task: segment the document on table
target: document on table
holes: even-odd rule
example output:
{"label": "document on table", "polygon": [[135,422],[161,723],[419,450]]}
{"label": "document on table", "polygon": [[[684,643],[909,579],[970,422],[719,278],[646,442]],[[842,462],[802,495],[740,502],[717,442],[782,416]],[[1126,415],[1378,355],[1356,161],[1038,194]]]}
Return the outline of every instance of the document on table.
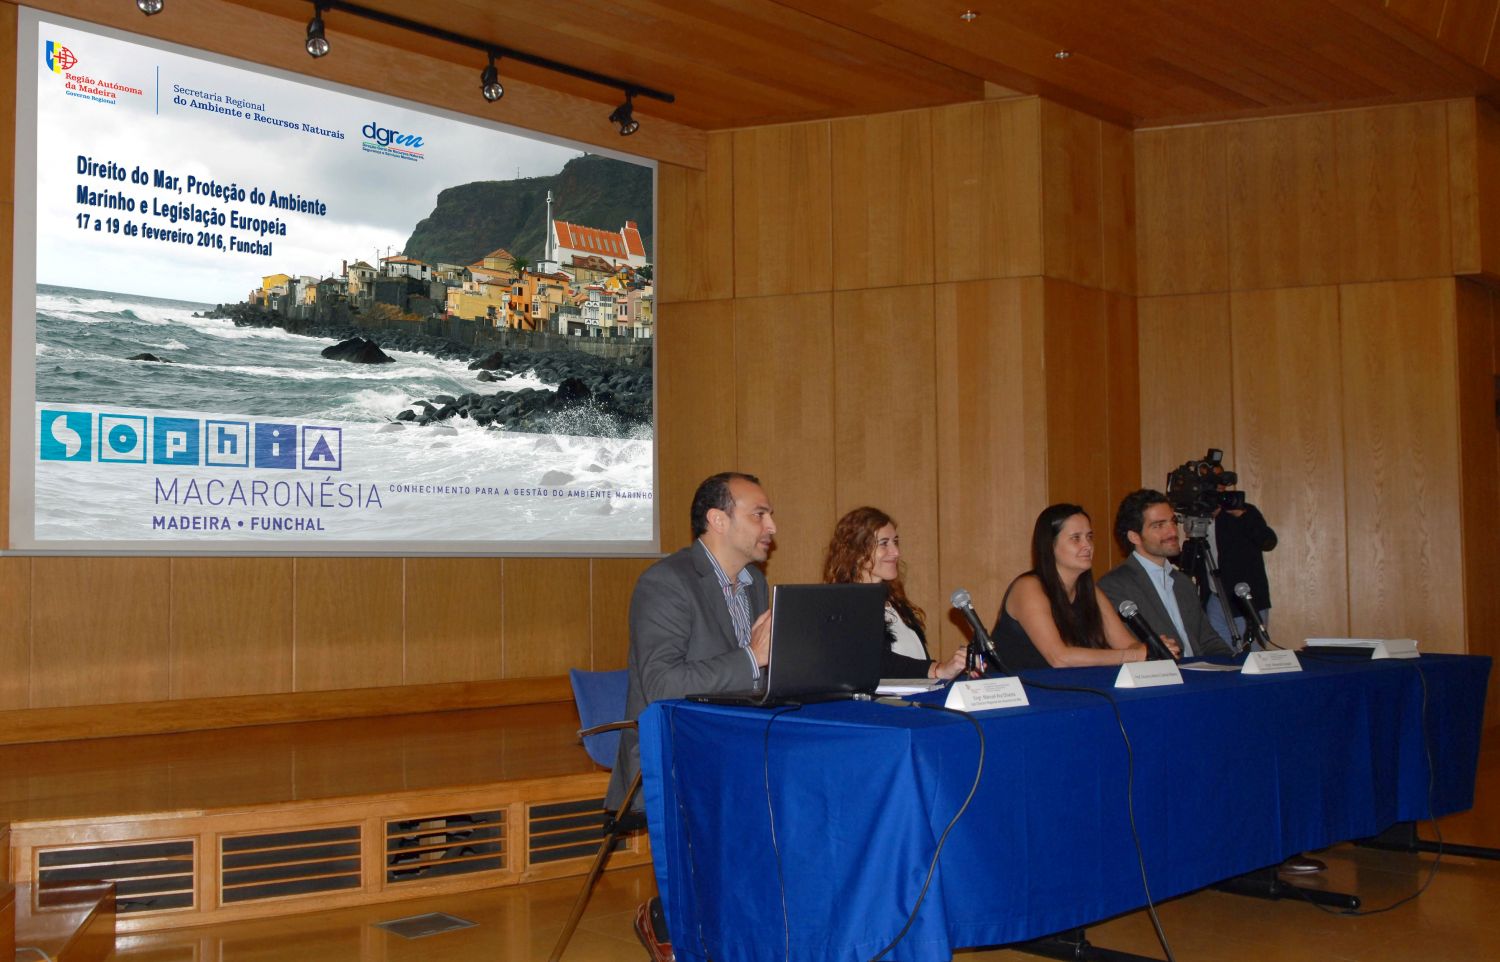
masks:
{"label": "document on table", "polygon": [[1240,671],[1240,666],[1236,664],[1226,664],[1203,661],[1194,661],[1196,662],[1179,663],[1178,668],[1185,671],[1191,670],[1198,671],[1216,671],[1233,672]]}
{"label": "document on table", "polygon": [[921,678],[902,679],[898,678],[880,679],[876,694],[883,695],[908,695],[932,690],[941,686],[944,682]]}

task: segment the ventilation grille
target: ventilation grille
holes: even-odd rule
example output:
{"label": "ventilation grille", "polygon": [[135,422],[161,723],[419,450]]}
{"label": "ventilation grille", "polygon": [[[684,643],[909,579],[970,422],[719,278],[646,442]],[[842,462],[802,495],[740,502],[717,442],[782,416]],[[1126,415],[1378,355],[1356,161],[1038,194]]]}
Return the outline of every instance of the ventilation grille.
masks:
{"label": "ventilation grille", "polygon": [[506,867],[506,835],[503,811],[494,810],[387,822],[386,844],[386,881],[393,884],[498,870]]}
{"label": "ventilation grille", "polygon": [[[604,820],[603,797],[573,801],[528,806],[529,839],[528,860],[532,865],[596,855],[603,840]],[[621,837],[610,851],[618,851],[629,846],[628,838]]]}
{"label": "ventilation grille", "polygon": [[41,883],[62,883],[88,880],[114,882],[116,886],[116,912],[120,915],[194,907],[195,852],[193,839],[132,844],[105,845],[39,852],[37,878]]}
{"label": "ventilation grille", "polygon": [[337,890],[356,889],[361,886],[360,829],[358,825],[229,837],[221,839],[221,901],[225,904],[283,898]]}

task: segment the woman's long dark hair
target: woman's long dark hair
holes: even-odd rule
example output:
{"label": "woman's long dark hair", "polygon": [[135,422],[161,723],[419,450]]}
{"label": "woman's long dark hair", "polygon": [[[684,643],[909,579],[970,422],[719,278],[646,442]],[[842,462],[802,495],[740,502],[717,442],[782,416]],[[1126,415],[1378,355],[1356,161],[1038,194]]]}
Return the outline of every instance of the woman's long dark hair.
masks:
{"label": "woman's long dark hair", "polygon": [[1080,505],[1060,502],[1046,507],[1035,522],[1031,544],[1032,573],[1038,577],[1049,599],[1052,615],[1062,640],[1073,647],[1106,648],[1101,614],[1097,602],[1092,571],[1081,572],[1075,584],[1073,600],[1069,600],[1057,569],[1054,550],[1062,528],[1068,519],[1077,515],[1090,516]]}

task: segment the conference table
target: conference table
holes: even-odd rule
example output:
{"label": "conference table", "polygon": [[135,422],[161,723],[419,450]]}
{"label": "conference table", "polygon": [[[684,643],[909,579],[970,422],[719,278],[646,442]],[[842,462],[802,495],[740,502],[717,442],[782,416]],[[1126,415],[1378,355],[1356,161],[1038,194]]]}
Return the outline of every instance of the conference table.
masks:
{"label": "conference table", "polygon": [[[1023,671],[1025,680],[1107,691],[1119,709],[1097,693],[1026,688],[1030,706],[963,715],[859,700],[830,702],[789,709],[726,707],[679,701],[653,703],[640,718],[643,788],[657,878],[678,960],[868,960],[897,937],[932,875],[910,929],[885,959],[948,960],[956,948],[1016,943],[1087,925],[1144,906],[1147,890],[1158,901],[1268,866],[1298,852],[1377,834],[1393,824],[1459,812],[1472,806],[1489,658],[1427,655],[1409,660],[1302,659],[1303,672],[1263,675],[1183,670],[1183,685],[1115,689],[1115,668]],[[934,866],[934,849],[972,791]],[[1132,811],[1146,875],[1131,836]],[[914,696],[941,705],[941,692]]]}

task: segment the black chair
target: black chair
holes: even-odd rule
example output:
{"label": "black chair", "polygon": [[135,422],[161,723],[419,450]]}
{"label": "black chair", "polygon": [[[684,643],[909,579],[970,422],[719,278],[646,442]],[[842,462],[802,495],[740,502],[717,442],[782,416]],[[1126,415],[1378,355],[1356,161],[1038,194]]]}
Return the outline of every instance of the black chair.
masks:
{"label": "black chair", "polygon": [[[636,722],[625,720],[628,680],[628,670],[598,672],[571,669],[570,679],[580,720],[584,727],[578,733],[590,758],[601,767],[612,768],[616,760],[621,729],[635,729]],[[598,877],[602,872],[608,857],[623,835],[645,828],[644,814],[631,811],[631,805],[640,787],[641,777],[638,771],[627,789],[619,810],[622,815],[606,810],[603,825],[604,837],[557,942],[548,958],[548,962],[559,962],[580,921]]]}

